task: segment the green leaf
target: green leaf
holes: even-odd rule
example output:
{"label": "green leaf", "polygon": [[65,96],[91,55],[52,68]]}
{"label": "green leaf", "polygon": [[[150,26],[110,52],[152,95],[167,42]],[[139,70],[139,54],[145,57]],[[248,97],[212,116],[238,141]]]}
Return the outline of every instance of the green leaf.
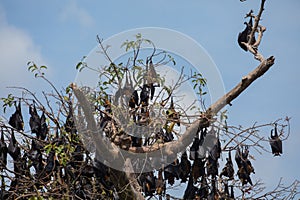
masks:
{"label": "green leaf", "polygon": [[67,96],[65,96],[63,97],[64,101],[69,101],[69,97]]}
{"label": "green leaf", "polygon": [[198,83],[196,83],[193,88],[194,90],[198,85]]}
{"label": "green leaf", "polygon": [[67,86],[65,90],[66,90],[66,94],[70,93],[71,89],[70,85],[68,86]]}
{"label": "green leaf", "polygon": [[49,154],[53,146],[51,145],[53,144],[49,144],[44,147],[44,148],[46,152],[46,154]]}
{"label": "green leaf", "polygon": [[76,66],[76,70],[77,70],[82,66],[82,62],[79,62]]}
{"label": "green leaf", "polygon": [[84,68],[85,68],[82,64],[82,66],[79,70],[80,73]]}
{"label": "green leaf", "polygon": [[136,39],[141,39],[142,37],[141,33],[139,33],[136,35]]}

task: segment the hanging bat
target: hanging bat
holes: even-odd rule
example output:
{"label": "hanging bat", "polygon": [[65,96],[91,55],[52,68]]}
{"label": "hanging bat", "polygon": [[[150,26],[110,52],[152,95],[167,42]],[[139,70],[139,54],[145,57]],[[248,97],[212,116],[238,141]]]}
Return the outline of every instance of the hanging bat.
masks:
{"label": "hanging bat", "polygon": [[31,116],[29,121],[30,129],[31,127],[31,132],[36,134],[37,138],[40,138],[40,129],[41,121],[36,109],[35,104],[29,106],[29,113]]}
{"label": "hanging bat", "polygon": [[230,196],[229,192],[229,188],[227,180],[224,184],[224,195],[225,193],[226,197],[229,197]]}
{"label": "hanging bat", "polygon": [[166,167],[164,169],[164,174],[165,180],[168,180],[168,182],[171,186],[172,185],[175,183],[175,178],[178,179],[179,179],[179,167],[178,160],[176,160],[170,164]]}
{"label": "hanging bat", "polygon": [[218,160],[216,159],[220,158],[221,152],[221,144],[219,138],[216,138],[216,141],[213,147],[210,151],[210,153],[209,151],[211,157],[213,158],[211,159]]}
{"label": "hanging bat", "polygon": [[21,109],[21,101],[20,99],[18,106],[17,106],[15,101],[15,107],[16,108],[15,113],[13,113],[9,120],[9,123],[11,126],[19,131],[23,131],[24,129],[24,125]]}
{"label": "hanging bat", "polygon": [[139,105],[139,97],[137,91],[138,90],[134,90],[134,91],[131,96],[129,100],[129,104],[128,104],[130,108],[134,109],[135,107]]}
{"label": "hanging bat", "polygon": [[253,185],[252,181],[250,177],[250,174],[247,172],[245,167],[240,167],[237,173],[237,174],[243,186],[244,185],[248,183],[251,183],[249,184]]}
{"label": "hanging bat", "polygon": [[125,82],[124,86],[122,90],[123,95],[125,95],[125,100],[126,98],[128,102],[128,98],[132,93],[134,89],[133,88],[132,82],[130,78],[130,75],[128,69],[126,69],[125,74]]}
{"label": "hanging bat", "polygon": [[54,169],[55,167],[55,154],[54,150],[51,150],[48,155],[45,168],[44,169],[48,176]]}
{"label": "hanging bat", "polygon": [[131,138],[132,143],[131,144],[132,147],[141,147],[142,145],[142,138],[137,137],[133,136],[130,136]]}
{"label": "hanging bat", "polygon": [[242,165],[242,159],[241,152],[239,147],[238,146],[236,152],[235,156],[235,160],[238,166],[238,168],[242,167],[243,163]]}
{"label": "hanging bat", "polygon": [[[250,38],[250,34],[252,30],[253,25],[251,13],[247,14],[249,15],[250,19],[248,23],[247,22],[243,23],[246,25],[245,29],[241,32],[239,33],[238,38],[238,43],[241,48],[246,51],[248,51],[248,49],[246,45],[242,43],[248,43],[248,42]],[[250,45],[253,45],[256,41],[255,42],[255,38],[254,35],[252,41]]]}
{"label": "hanging bat", "polygon": [[29,152],[29,159],[31,160],[34,167],[37,175],[39,175],[42,171],[44,167],[42,161],[42,155],[40,149],[41,149],[40,145],[38,145],[33,139],[32,141],[31,150]]}
{"label": "hanging bat", "polygon": [[188,177],[190,173],[191,168],[191,164],[187,157],[187,153],[185,152],[184,152],[181,157],[181,161],[179,165],[179,169],[180,173],[179,174],[179,178],[182,180],[180,181],[184,183],[186,182]]}
{"label": "hanging bat", "polygon": [[203,177],[205,174],[205,169],[204,164],[205,166],[205,161],[197,157],[196,158],[192,166],[191,174],[194,180],[195,180],[196,182],[199,177]]}
{"label": "hanging bat", "polygon": [[234,195],[234,189],[233,185],[230,186],[231,188],[230,198],[234,199],[235,198]]}
{"label": "hanging bat", "polygon": [[225,176],[229,178],[228,180],[232,180],[234,177],[234,170],[232,161],[231,156],[231,151],[229,151],[229,155],[228,158],[226,158],[227,161],[224,168],[223,168],[221,173],[220,176],[220,177]]}
{"label": "hanging bat", "polygon": [[148,85],[144,84],[141,91],[140,96],[140,104],[143,106],[148,106],[149,102],[149,89]]}
{"label": "hanging bat", "polygon": [[159,87],[159,84],[156,86],[153,84],[158,82],[157,74],[154,67],[152,60],[152,59],[151,57],[149,64],[149,69],[147,71],[147,79],[148,85],[150,89],[150,98],[152,101],[155,93],[155,87]]}
{"label": "hanging bat", "polygon": [[74,162],[75,166],[77,164],[81,164],[84,160],[83,150],[84,150],[81,144],[77,144],[75,148],[75,150],[72,154],[72,155]]}
{"label": "hanging bat", "polygon": [[207,198],[209,194],[209,186],[208,184],[205,176],[203,176],[201,180],[201,185],[199,189],[198,189],[196,193],[196,197],[198,197],[198,199],[207,199]]}
{"label": "hanging bat", "polygon": [[238,170],[237,174],[239,178],[242,183],[242,185],[249,183],[252,185],[252,181],[250,177],[251,172],[252,173],[256,173],[254,171],[254,169],[248,157],[249,152],[248,147],[245,147],[245,149],[242,149],[242,153],[239,148],[236,151],[236,155],[235,159],[237,163],[239,169]]}
{"label": "hanging bat", "polygon": [[8,146],[8,151],[9,155],[13,158],[14,161],[16,161],[20,158],[21,154],[20,147],[19,147],[16,139],[15,138],[14,131],[12,130],[10,139],[9,140],[10,142]]}
{"label": "hanging bat", "polygon": [[[278,134],[277,128],[277,124],[275,124],[275,128],[271,130],[271,138],[269,139],[270,147],[271,145],[272,154],[274,154],[274,156],[280,156],[282,153],[282,142]],[[273,136],[273,132],[274,130],[274,134]]]}
{"label": "hanging bat", "polygon": [[75,125],[73,113],[72,105],[73,104],[69,103],[69,110],[66,120],[64,127],[65,127],[65,131],[69,133],[76,134],[77,131]]}
{"label": "hanging bat", "polygon": [[169,120],[174,121],[176,122],[178,126],[180,126],[179,115],[180,117],[179,113],[175,111],[174,103],[173,101],[173,97],[171,97],[171,101],[170,106],[166,112],[168,119]]}
{"label": "hanging bat", "polygon": [[6,167],[7,163],[7,155],[8,151],[7,146],[4,140],[4,133],[2,129],[1,130],[0,148],[0,170],[1,170]]}
{"label": "hanging bat", "polygon": [[162,171],[161,168],[158,172],[158,178],[156,180],[156,184],[155,182],[156,188],[156,193],[159,195],[163,195],[165,194],[166,186],[165,180],[164,180],[162,175]]}
{"label": "hanging bat", "polygon": [[190,160],[196,160],[194,159],[198,158],[197,152],[199,149],[200,143],[200,139],[197,137],[195,137],[191,147],[190,148]]}
{"label": "hanging bat", "polygon": [[211,175],[213,177],[217,175],[218,175],[218,161],[213,158],[209,155],[207,159],[207,163],[206,168],[207,172],[207,176]]}
{"label": "hanging bat", "polygon": [[197,187],[194,186],[194,181],[192,176],[190,176],[189,179],[186,190],[185,190],[183,199],[195,199],[196,194],[197,190]]}
{"label": "hanging bat", "polygon": [[45,140],[48,134],[48,129],[46,121],[45,113],[43,112],[40,119],[40,139]]}

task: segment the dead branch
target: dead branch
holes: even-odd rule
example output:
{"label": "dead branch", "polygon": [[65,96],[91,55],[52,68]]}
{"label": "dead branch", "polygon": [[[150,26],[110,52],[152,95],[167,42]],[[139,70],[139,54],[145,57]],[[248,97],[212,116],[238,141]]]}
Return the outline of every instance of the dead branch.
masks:
{"label": "dead branch", "polygon": [[[206,112],[205,112],[201,118],[195,121],[191,124],[183,135],[177,141],[173,141],[165,144],[158,144],[154,146],[148,147],[142,146],[144,147],[130,147],[128,151],[135,153],[147,153],[155,151],[159,149],[164,149],[164,153],[167,155],[170,155],[175,152],[178,152],[178,150],[185,147],[189,145],[196,133],[199,127],[204,128],[208,126],[211,119],[222,109],[228,104],[230,104],[236,98],[246,89],[258,78],[267,72],[274,63],[275,58],[272,56],[265,60],[254,70],[247,75],[243,77],[240,83],[216,102],[210,106]],[[74,93],[78,100],[80,104],[88,104],[88,101],[81,91],[73,83],[73,89]],[[94,121],[93,116],[91,110],[85,110],[87,106],[83,106],[84,112],[89,121],[90,120]],[[95,122],[91,122],[93,123],[93,128],[97,128]]]}
{"label": "dead branch", "polygon": [[[250,33],[248,42],[246,43],[243,42],[244,45],[246,45],[247,49],[253,54],[255,59],[260,61],[261,62],[265,61],[263,56],[258,50],[258,46],[259,46],[263,36],[263,33],[266,29],[266,27],[260,25],[259,23],[261,19],[262,14],[264,10],[264,5],[266,0],[262,0],[261,3],[259,12],[257,16],[254,16],[255,19],[254,24]],[[255,32],[258,32],[258,37],[256,42],[252,45],[251,44],[255,37]],[[251,11],[249,14],[251,18]],[[259,26],[259,30],[258,28]]]}

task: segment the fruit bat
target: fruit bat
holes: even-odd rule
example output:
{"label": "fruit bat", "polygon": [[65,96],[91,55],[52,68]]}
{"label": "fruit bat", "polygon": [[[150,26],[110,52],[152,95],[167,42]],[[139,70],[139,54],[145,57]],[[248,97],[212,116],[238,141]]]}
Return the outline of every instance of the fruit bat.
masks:
{"label": "fruit bat", "polygon": [[0,170],[1,170],[6,167],[7,163],[7,155],[8,151],[7,146],[4,140],[4,133],[2,129],[1,131],[0,147]]}
{"label": "fruit bat", "polygon": [[48,134],[48,129],[46,121],[45,113],[43,112],[40,119],[40,139],[45,140]]}
{"label": "fruit bat", "polygon": [[218,190],[216,188],[216,178],[214,175],[211,180],[211,189],[210,193],[207,197],[207,200],[215,200],[220,198]]}
{"label": "fruit bat", "polygon": [[158,178],[156,180],[156,184],[155,182],[156,188],[156,192],[158,195],[162,195],[165,194],[166,186],[166,184],[164,180],[163,181],[162,170],[159,170],[158,173]]}
{"label": "fruit bat", "polygon": [[28,158],[27,160],[28,156],[26,152],[25,152],[21,158],[21,154],[16,161],[15,159],[14,162],[14,172],[16,177],[20,177],[18,176],[23,175],[25,177],[29,176],[30,173],[28,165]]}
{"label": "fruit bat", "polygon": [[55,167],[55,154],[54,150],[51,150],[48,155],[45,168],[44,169],[47,174],[51,173],[54,169]]}
{"label": "fruit bat", "polygon": [[169,120],[174,121],[176,122],[178,126],[180,126],[179,117],[179,113],[175,111],[174,103],[173,101],[173,97],[171,97],[171,101],[170,106],[166,112],[168,119]]}
{"label": "fruit bat", "polygon": [[[247,22],[243,23],[247,26],[246,27],[243,31],[239,33],[238,38],[238,43],[241,48],[246,51],[248,51],[248,49],[246,45],[242,43],[245,42],[243,43],[248,43],[248,42],[250,38],[249,37],[252,30],[253,24],[252,20],[252,16],[250,16],[250,19],[248,23]],[[252,45],[256,42],[254,36],[253,37],[251,44]]]}
{"label": "fruit bat", "polygon": [[213,158],[212,156],[208,156],[207,161],[206,169],[207,171],[207,176],[211,175],[214,176],[218,175],[218,161]]}
{"label": "fruit bat", "polygon": [[224,192],[227,197],[229,197],[230,193],[229,195],[229,189],[228,184],[226,181],[224,184]]}
{"label": "fruit bat", "polygon": [[205,166],[205,162],[204,160],[197,157],[196,158],[192,166],[191,174],[194,180],[195,180],[196,182],[199,177],[203,177],[205,174],[205,169],[204,164]]}
{"label": "fruit bat", "polygon": [[172,185],[175,183],[175,178],[178,179],[179,179],[179,165],[178,160],[176,160],[170,164],[166,167],[164,169],[164,174],[165,180],[168,180],[168,182],[171,186]]}
{"label": "fruit bat", "polygon": [[69,103],[69,110],[66,120],[64,127],[65,127],[65,131],[72,134],[76,134],[77,131],[75,125],[73,113],[72,105],[73,104]]}
{"label": "fruit bat", "polygon": [[37,138],[40,138],[40,129],[41,121],[36,109],[35,104],[29,106],[29,113],[31,116],[29,121],[30,129],[31,127],[31,132],[36,134]]}
{"label": "fruit bat", "polygon": [[191,147],[190,148],[190,158],[191,160],[195,160],[197,157],[198,159],[197,152],[199,149],[200,143],[200,139],[197,137],[195,137]]}
{"label": "fruit bat", "polygon": [[134,90],[134,91],[131,95],[130,100],[129,98],[129,102],[128,104],[131,109],[132,109],[131,111],[132,117],[134,122],[136,122],[136,108],[135,110],[136,106],[140,105],[139,104],[139,97],[137,91],[138,90]]}
{"label": "fruit bat", "polygon": [[238,166],[238,168],[242,167],[243,163],[242,165],[242,157],[241,152],[239,146],[236,151],[235,158],[235,160]]}
{"label": "fruit bat", "polygon": [[250,177],[250,175],[245,168],[246,167],[242,167],[238,170],[237,174],[243,186],[244,185],[248,183],[251,183],[249,184],[253,185],[252,181]]}
{"label": "fruit bat", "polygon": [[128,97],[131,95],[133,90],[134,90],[133,88],[131,79],[129,78],[130,76],[128,70],[128,68],[125,72],[125,82],[124,86],[122,90],[123,91],[123,95],[125,95],[125,100],[126,98],[128,102]]}
{"label": "fruit bat", "polygon": [[[204,158],[206,153],[203,147],[202,148],[203,141],[204,143],[204,138],[206,135],[206,131],[207,131],[206,129],[202,129],[201,132],[200,139],[197,137],[195,137],[191,147],[190,148],[190,160],[195,160],[197,158],[202,158],[200,159]],[[198,131],[199,133],[199,130]]]}
{"label": "fruit bat", "polygon": [[194,186],[194,181],[192,176],[190,176],[189,179],[187,186],[187,187],[184,193],[184,198],[182,199],[195,199],[195,195],[197,190],[197,187]]}
{"label": "fruit bat", "polygon": [[142,138],[136,137],[135,136],[131,136],[131,138],[132,144],[131,142],[132,147],[141,147],[142,145]]}
{"label": "fruit bat", "polygon": [[248,157],[249,152],[248,147],[245,147],[245,149],[242,148],[242,153],[239,148],[236,151],[235,159],[238,166],[238,173],[237,171],[238,176],[242,183],[242,185],[249,183],[252,185],[252,182],[250,176],[251,173],[255,173],[254,170],[254,169]]}
{"label": "fruit bat", "polygon": [[231,156],[231,151],[229,151],[229,155],[228,158],[226,158],[227,161],[224,168],[223,168],[221,173],[220,176],[220,177],[225,176],[229,178],[229,180],[232,180],[234,177],[234,170],[232,161]]}
{"label": "fruit bat", "polygon": [[[271,138],[269,139],[270,147],[271,145],[272,154],[274,154],[274,156],[280,156],[282,153],[282,142],[278,134],[277,128],[277,124],[275,124],[275,128],[271,130]],[[274,134],[273,136],[273,132],[274,130]]]}
{"label": "fruit bat", "polygon": [[20,149],[20,147],[19,147],[16,139],[15,138],[14,131],[12,130],[10,139],[9,140],[10,142],[8,146],[8,152],[9,154],[13,159],[15,161],[19,159],[21,154]]}
{"label": "fruit bat", "polygon": [[190,173],[191,168],[191,164],[187,157],[187,153],[185,152],[184,152],[181,157],[181,161],[179,165],[179,169],[180,173],[179,174],[179,178],[182,180],[180,181],[184,183],[186,182],[188,177]]}
{"label": "fruit bat", "polygon": [[233,185],[230,186],[231,188],[230,198],[234,199],[235,198],[234,195],[234,190]]}
{"label": "fruit bat", "polygon": [[143,192],[145,193],[145,196],[153,196],[153,194],[156,190],[156,177],[155,177],[153,172],[148,172],[141,174],[139,177],[138,182],[142,187]]}
{"label": "fruit bat", "polygon": [[209,152],[212,159],[217,160],[219,157],[220,159],[221,151],[221,144],[219,138],[217,138],[216,142],[213,147],[210,151],[211,152]]}
{"label": "fruit bat", "polygon": [[153,194],[156,190],[156,184],[155,186],[156,181],[156,177],[155,177],[153,172],[150,172],[146,173],[145,181],[144,184],[146,188],[145,192],[146,196],[152,196]]}
{"label": "fruit bat", "polygon": [[141,91],[140,96],[140,104],[143,106],[148,106],[149,102],[149,89],[147,85],[145,84],[144,84]]}
{"label": "fruit bat", "polygon": [[147,82],[150,89],[150,99],[152,100],[154,96],[155,92],[155,88],[154,83],[159,81],[157,79],[157,74],[154,67],[152,60],[153,59],[150,59],[149,66],[149,68],[147,70]]}
{"label": "fruit bat", "polygon": [[21,109],[21,104],[20,99],[18,106],[17,106],[15,101],[15,107],[16,108],[15,113],[13,113],[9,120],[9,123],[11,126],[19,131],[23,131],[24,125]]}
{"label": "fruit bat", "polygon": [[134,90],[134,91],[131,95],[129,102],[129,107],[133,109],[137,106],[139,105],[139,97],[137,91],[138,90]]}
{"label": "fruit bat", "polygon": [[5,189],[5,180],[4,176],[1,176],[1,183],[0,198],[1,200],[8,199],[9,199],[9,197],[10,193],[6,190]]}
{"label": "fruit bat", "polygon": [[81,164],[83,162],[84,158],[83,151],[83,147],[79,144],[77,144],[73,153],[72,152],[72,156],[74,161],[74,166],[77,164]]}
{"label": "fruit bat", "polygon": [[249,159],[248,158],[249,152],[248,147],[247,145],[244,149],[243,153],[242,151],[243,164],[247,171],[247,173],[254,173],[255,175],[254,169]]}
{"label": "fruit bat", "polygon": [[199,199],[206,199],[208,197],[209,193],[209,186],[205,177],[204,175],[201,180],[201,185],[199,189],[198,189],[196,193],[196,197]]}
{"label": "fruit bat", "polygon": [[37,175],[39,175],[42,171],[44,167],[42,161],[42,155],[40,149],[41,149],[41,145],[40,147],[33,139],[32,141],[31,150],[29,152],[29,157],[32,162],[33,165],[35,169]]}

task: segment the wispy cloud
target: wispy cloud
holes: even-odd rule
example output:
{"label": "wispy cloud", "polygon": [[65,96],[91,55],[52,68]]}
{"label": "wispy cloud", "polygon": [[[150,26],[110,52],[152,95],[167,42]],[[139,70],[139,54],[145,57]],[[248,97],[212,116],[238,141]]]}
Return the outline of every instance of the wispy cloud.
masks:
{"label": "wispy cloud", "polygon": [[60,17],[62,21],[66,22],[70,21],[74,21],[78,22],[80,26],[85,27],[89,27],[93,25],[94,24],[94,20],[91,16],[86,10],[81,7],[80,8],[76,2],[77,1],[70,1],[70,3],[66,5],[64,9],[62,11]]}
{"label": "wispy cloud", "polygon": [[5,10],[0,6],[0,63],[1,61],[0,70],[1,70],[0,77],[0,97],[6,96],[8,90],[4,89],[8,86],[18,86],[27,87],[32,86],[31,81],[32,83],[33,77],[31,73],[27,72],[26,63],[29,61],[34,61],[38,64],[46,64],[38,46],[33,41],[29,34],[23,30],[12,25],[8,23],[5,14]]}

